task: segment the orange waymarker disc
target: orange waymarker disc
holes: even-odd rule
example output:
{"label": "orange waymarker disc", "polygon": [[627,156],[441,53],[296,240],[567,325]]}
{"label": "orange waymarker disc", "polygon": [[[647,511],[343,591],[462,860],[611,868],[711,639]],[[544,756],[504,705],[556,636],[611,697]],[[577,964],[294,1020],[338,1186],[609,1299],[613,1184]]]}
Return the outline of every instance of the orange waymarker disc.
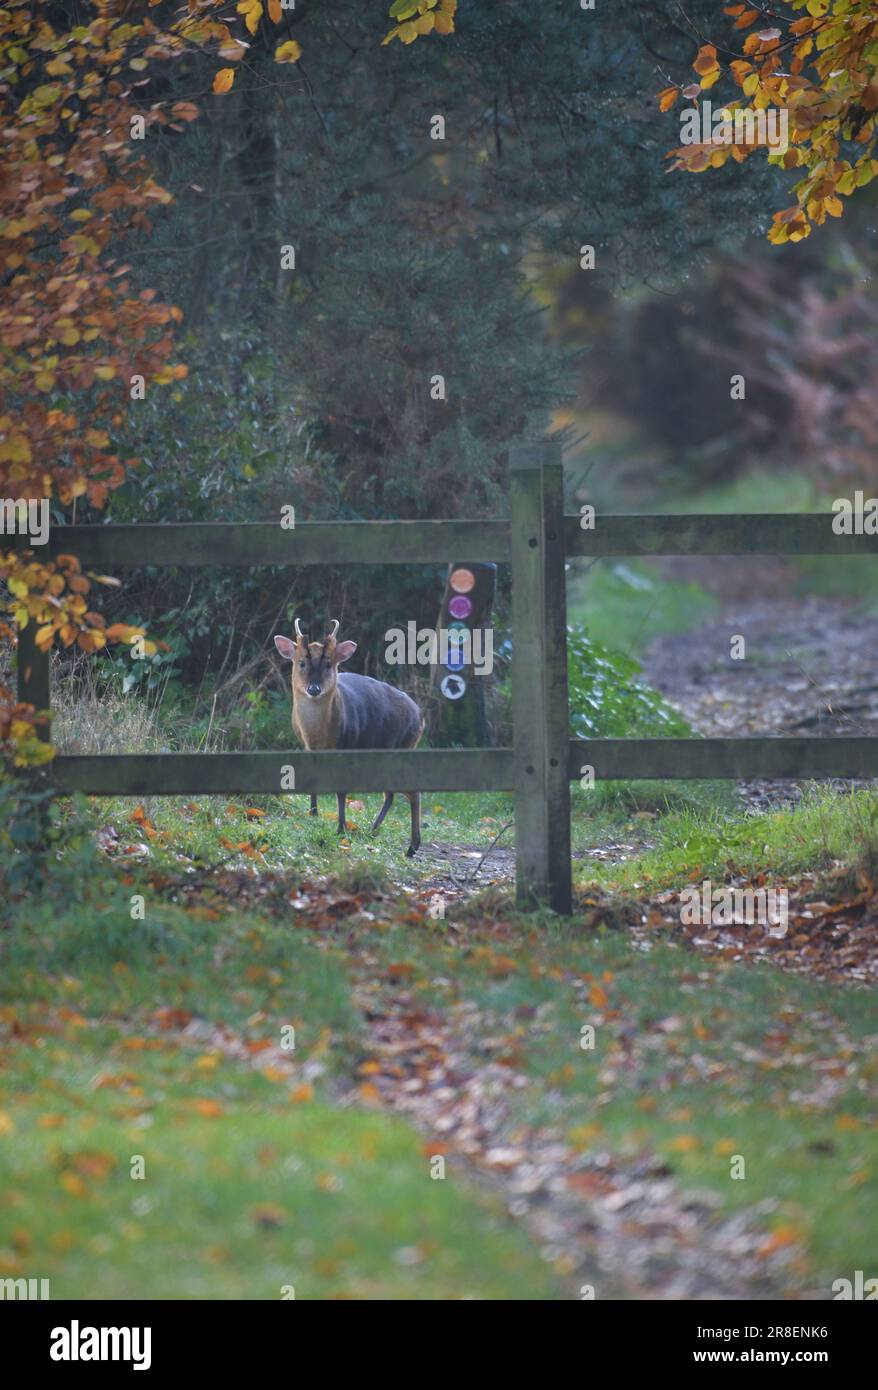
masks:
{"label": "orange waymarker disc", "polygon": [[458,593],[468,593],[475,587],[476,581],[475,577],[471,570],[464,568],[458,568],[453,571],[450,578],[450,585],[453,590]]}

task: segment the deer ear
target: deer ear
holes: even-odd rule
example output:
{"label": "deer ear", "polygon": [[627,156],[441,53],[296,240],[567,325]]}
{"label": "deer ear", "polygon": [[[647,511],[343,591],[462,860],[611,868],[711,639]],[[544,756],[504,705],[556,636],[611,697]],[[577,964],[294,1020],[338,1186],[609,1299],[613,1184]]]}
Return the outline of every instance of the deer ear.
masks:
{"label": "deer ear", "polygon": [[287,637],[275,634],[274,641],[278,653],[286,660],[293,660],[295,655],[296,645],[294,641]]}
{"label": "deer ear", "polygon": [[357,649],[357,643],[353,641],[348,640],[341,643],[337,644],[335,653],[337,662],[340,663],[348,660],[354,654]]}

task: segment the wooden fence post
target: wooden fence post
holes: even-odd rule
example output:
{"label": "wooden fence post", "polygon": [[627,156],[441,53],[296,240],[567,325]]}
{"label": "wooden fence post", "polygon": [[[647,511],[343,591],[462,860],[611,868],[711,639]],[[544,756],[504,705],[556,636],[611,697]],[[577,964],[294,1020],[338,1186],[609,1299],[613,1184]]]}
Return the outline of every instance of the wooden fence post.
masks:
{"label": "wooden fence post", "polygon": [[[34,705],[37,711],[50,711],[50,665],[48,652],[40,651],[35,642],[36,622],[32,617],[25,627],[18,627],[17,668],[18,701]],[[45,742],[50,741],[50,726],[48,721],[37,729],[38,737]]]}
{"label": "wooden fence post", "polygon": [[[50,653],[41,651],[35,644],[36,622],[32,616],[26,626],[18,626],[17,665],[17,695],[20,702],[32,704],[37,713],[50,711]],[[32,848],[41,857],[46,851],[51,823],[51,793],[43,798],[38,807],[39,837]],[[47,792],[47,779],[45,767],[24,770],[31,789]],[[51,737],[50,723],[48,718],[44,724],[38,724],[36,729],[37,737],[44,742],[49,742]]]}
{"label": "wooden fence post", "polygon": [[567,664],[563,477],[560,446],[553,444],[515,446],[510,452],[512,604],[513,642],[512,683],[517,901],[524,908],[544,903],[565,916],[571,912],[570,797],[568,766],[569,729]]}

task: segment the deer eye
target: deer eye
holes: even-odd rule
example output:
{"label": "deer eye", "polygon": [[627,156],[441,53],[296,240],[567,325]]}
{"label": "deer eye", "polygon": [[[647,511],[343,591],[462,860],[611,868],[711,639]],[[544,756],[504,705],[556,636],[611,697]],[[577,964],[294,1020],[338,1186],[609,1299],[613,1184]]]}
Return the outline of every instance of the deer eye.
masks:
{"label": "deer eye", "polygon": [[299,664],[299,668],[304,671],[306,664],[304,661],[300,661]]}

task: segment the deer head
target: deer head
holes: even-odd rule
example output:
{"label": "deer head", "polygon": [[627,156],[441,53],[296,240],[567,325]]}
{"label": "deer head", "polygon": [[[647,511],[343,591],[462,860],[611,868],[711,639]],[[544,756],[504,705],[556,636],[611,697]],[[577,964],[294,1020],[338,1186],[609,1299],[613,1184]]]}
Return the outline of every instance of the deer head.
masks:
{"label": "deer head", "polygon": [[333,695],[337,687],[338,665],[351,657],[357,649],[357,643],[350,640],[337,643],[336,636],[339,626],[338,620],[333,620],[330,632],[322,642],[308,642],[298,619],[295,619],[295,639],[277,635],[274,639],[276,649],[283,658],[292,662],[292,691],[294,700],[298,697],[313,700],[324,699]]}

